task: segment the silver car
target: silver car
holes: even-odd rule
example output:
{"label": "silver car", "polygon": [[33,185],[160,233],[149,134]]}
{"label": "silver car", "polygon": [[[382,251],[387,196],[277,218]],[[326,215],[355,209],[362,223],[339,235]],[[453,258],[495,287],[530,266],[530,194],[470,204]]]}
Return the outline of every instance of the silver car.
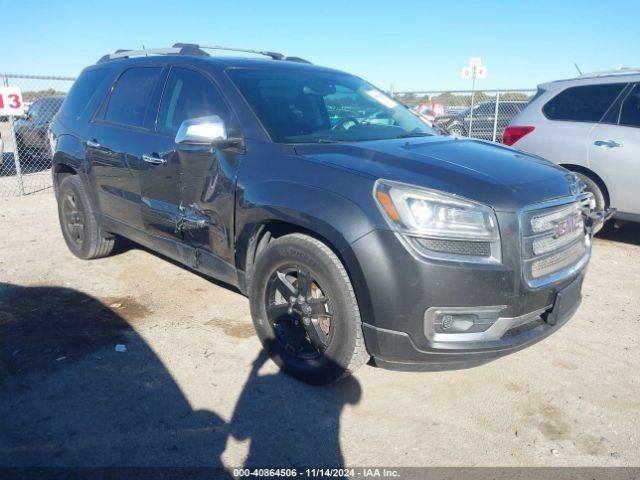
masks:
{"label": "silver car", "polygon": [[617,209],[614,217],[618,219],[640,222],[640,195],[638,191],[640,174],[640,69],[620,69],[613,71],[588,74],[577,78],[552,82],[540,85],[537,93],[524,110],[514,117],[504,133],[503,142],[521,150],[539,155],[578,174],[594,195],[598,210],[602,211],[609,206]]}

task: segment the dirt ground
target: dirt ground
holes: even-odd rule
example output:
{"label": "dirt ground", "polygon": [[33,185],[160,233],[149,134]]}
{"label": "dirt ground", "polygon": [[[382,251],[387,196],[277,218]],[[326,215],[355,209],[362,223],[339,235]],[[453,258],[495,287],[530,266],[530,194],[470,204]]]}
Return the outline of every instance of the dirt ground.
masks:
{"label": "dirt ground", "polygon": [[640,466],[640,226],[630,225],[595,240],[593,257],[584,288],[584,301],[576,316],[555,335],[521,352],[470,370],[432,373],[398,373],[366,366],[352,378],[333,387],[309,387],[280,374],[271,362],[265,361],[253,331],[246,297],[134,245],[124,246],[113,257],[83,262],[69,254],[59,231],[53,195],[40,194],[0,201],[0,465],[188,466],[295,465],[404,466]]}

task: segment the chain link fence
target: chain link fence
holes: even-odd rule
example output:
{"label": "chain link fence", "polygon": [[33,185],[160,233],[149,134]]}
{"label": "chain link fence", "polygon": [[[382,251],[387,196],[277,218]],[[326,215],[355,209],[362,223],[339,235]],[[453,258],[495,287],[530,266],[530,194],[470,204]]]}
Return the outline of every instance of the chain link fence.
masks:
{"label": "chain link fence", "polygon": [[0,74],[1,85],[20,87],[26,113],[23,117],[0,117],[1,160],[0,167],[0,197],[29,194],[44,191],[49,191],[52,185],[51,170],[51,149],[48,132],[49,126],[53,117],[60,107],[65,96],[75,79],[70,77],[45,76],[10,74]]}
{"label": "chain link fence", "polygon": [[470,137],[493,141],[502,142],[503,132],[515,115],[520,112],[535,94],[536,90],[528,89],[511,89],[507,90],[457,91],[412,91],[392,92],[395,97],[421,115],[422,118],[444,133],[464,137]]}
{"label": "chain link fence", "polygon": [[[0,74],[2,85],[21,87],[24,104],[28,107],[24,118],[0,117],[1,160],[0,167],[0,197],[28,194],[50,190],[52,185],[51,172],[51,150],[48,133],[49,125],[75,78],[55,76],[8,74]],[[535,93],[533,89],[511,89],[507,90],[461,91],[406,91],[392,92],[393,96],[416,111],[421,117],[444,133],[501,142],[504,130],[514,116],[522,110]]]}

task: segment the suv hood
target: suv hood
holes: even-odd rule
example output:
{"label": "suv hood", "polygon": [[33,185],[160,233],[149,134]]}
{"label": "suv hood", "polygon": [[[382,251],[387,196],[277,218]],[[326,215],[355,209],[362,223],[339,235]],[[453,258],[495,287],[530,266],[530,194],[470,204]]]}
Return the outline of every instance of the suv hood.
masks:
{"label": "suv hood", "polygon": [[300,144],[295,146],[296,151],[310,160],[328,164],[377,179],[382,178],[453,193],[491,206],[498,210],[514,211],[525,205],[572,194],[569,187],[568,171],[545,160],[505,146],[477,140],[435,136],[418,138],[331,144]]}

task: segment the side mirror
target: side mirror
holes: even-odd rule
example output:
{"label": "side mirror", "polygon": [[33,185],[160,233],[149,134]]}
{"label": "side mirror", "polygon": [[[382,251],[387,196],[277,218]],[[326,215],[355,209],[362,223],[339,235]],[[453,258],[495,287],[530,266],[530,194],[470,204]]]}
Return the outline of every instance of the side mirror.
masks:
{"label": "side mirror", "polygon": [[175,138],[176,144],[188,144],[207,145],[228,140],[227,133],[223,120],[217,114],[212,116],[200,117],[183,121],[179,128]]}

